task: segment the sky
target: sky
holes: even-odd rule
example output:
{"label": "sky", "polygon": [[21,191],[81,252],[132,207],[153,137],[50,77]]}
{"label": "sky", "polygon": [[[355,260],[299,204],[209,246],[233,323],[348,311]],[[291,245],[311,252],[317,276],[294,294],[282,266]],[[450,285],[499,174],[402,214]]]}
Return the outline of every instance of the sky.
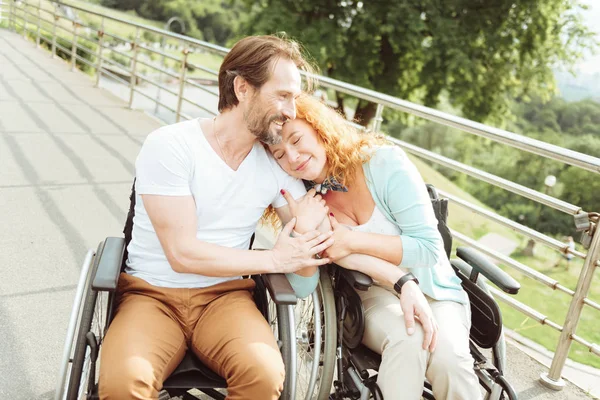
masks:
{"label": "sky", "polygon": [[[589,7],[583,14],[585,22],[589,27],[594,29],[597,33],[598,40],[600,40],[600,0],[586,0]],[[595,55],[589,55],[583,60],[578,63],[575,69],[587,74],[592,74],[600,71],[600,53]]]}

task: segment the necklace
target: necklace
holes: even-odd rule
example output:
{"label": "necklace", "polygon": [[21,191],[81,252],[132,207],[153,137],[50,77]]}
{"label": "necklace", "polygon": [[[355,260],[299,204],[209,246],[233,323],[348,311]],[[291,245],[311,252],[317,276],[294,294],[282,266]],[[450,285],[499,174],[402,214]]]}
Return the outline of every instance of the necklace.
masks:
{"label": "necklace", "polygon": [[221,145],[217,134],[216,125],[216,117],[214,117],[213,120],[213,132],[215,137],[220,151],[226,164],[229,165],[228,162],[227,156],[225,154]]}

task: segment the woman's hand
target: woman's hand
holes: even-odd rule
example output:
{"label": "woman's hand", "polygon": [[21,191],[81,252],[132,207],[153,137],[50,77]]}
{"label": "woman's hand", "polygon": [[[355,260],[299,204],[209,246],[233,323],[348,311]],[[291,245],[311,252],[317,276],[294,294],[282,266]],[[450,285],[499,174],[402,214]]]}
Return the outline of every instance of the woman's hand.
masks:
{"label": "woman's hand", "polygon": [[413,280],[405,283],[402,287],[400,298],[401,306],[404,316],[407,333],[411,336],[414,332],[415,318],[423,325],[424,334],[423,349],[432,352],[434,351],[437,343],[437,335],[438,327],[429,304],[427,300],[418,285]]}
{"label": "woman's hand", "polygon": [[288,203],[292,217],[296,217],[296,222],[295,231],[299,233],[303,233],[317,229],[326,217],[329,209],[321,195],[316,193],[315,189],[310,189],[304,197],[297,201],[286,191],[282,189],[281,193]]}
{"label": "woman's hand", "polygon": [[279,273],[290,273],[310,267],[316,267],[330,263],[330,260],[325,257],[319,258],[314,257],[327,248],[333,243],[332,232],[323,233],[313,230],[296,237],[291,236],[296,221],[293,217],[292,220],[285,225],[280,234],[277,241],[272,249],[274,272]]}
{"label": "woman's hand", "polygon": [[338,223],[334,215],[330,212],[329,217],[333,232],[334,244],[327,249],[322,255],[323,256],[328,258],[333,262],[335,262],[351,254],[352,254],[352,239],[355,232],[346,226]]}

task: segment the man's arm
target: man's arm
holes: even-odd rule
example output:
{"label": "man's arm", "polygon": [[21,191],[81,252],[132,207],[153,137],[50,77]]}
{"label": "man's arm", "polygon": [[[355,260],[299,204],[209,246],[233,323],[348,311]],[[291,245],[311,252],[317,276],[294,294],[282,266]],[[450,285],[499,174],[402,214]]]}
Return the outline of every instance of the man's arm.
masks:
{"label": "man's arm", "polygon": [[314,230],[296,238],[289,237],[296,220],[288,222],[273,249],[269,251],[258,252],[225,247],[201,241],[196,238],[197,221],[195,203],[192,196],[176,196],[142,195],[143,203],[166,256],[174,271],[182,273],[192,273],[217,277],[226,277],[267,273],[280,273],[293,272],[299,269],[326,264],[330,260],[314,259],[314,255],[328,247],[331,241],[330,234],[323,234]]}

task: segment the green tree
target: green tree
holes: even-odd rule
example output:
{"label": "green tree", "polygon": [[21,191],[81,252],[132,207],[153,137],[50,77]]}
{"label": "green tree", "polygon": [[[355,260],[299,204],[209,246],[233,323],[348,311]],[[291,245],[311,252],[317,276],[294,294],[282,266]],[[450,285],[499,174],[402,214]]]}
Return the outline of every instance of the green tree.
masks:
{"label": "green tree", "polygon": [[[583,7],[578,0],[503,0],[489,1],[473,0],[367,1],[345,0],[263,0],[257,3],[252,0],[243,0],[253,9],[243,24],[242,34],[285,32],[303,43],[326,75],[430,106],[436,106],[443,90],[455,105],[461,108],[466,117],[479,120],[508,113],[505,96],[522,97],[539,94],[547,97],[554,91],[554,80],[551,68],[559,64],[570,66],[580,55],[581,47],[592,45],[591,32],[582,24],[578,10]],[[375,115],[375,105],[361,100],[354,116],[366,123]],[[338,107],[343,108],[343,96],[337,95]]]}

